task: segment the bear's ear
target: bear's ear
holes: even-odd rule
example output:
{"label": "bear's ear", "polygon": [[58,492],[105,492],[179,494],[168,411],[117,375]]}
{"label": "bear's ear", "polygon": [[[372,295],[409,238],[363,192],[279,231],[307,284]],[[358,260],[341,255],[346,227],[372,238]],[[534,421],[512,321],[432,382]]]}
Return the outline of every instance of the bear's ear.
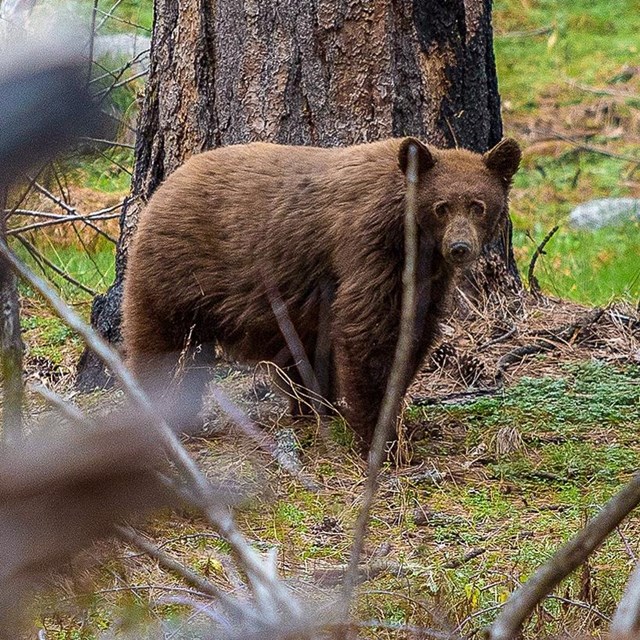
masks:
{"label": "bear's ear", "polygon": [[398,161],[401,171],[406,174],[408,167],[409,148],[412,144],[417,150],[418,168],[418,175],[421,175],[435,165],[435,160],[426,145],[416,138],[410,137],[403,140],[400,146],[398,154]]}
{"label": "bear's ear", "polygon": [[509,185],[514,175],[518,169],[522,155],[518,143],[513,139],[509,138],[505,138],[490,150],[483,155],[483,159],[486,166],[493,172],[505,180]]}

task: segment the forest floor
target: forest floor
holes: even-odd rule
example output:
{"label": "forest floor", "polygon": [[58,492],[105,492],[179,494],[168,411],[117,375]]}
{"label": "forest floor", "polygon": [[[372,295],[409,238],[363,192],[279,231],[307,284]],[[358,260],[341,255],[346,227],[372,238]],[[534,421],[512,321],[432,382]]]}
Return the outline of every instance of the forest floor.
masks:
{"label": "forest floor", "polygon": [[[444,326],[445,339],[418,376],[407,397],[399,459],[385,467],[363,560],[367,579],[361,586],[360,611],[362,619],[439,628],[466,636],[480,631],[516,586],[573,533],[637,470],[640,453],[640,318],[625,304],[597,309],[524,293],[506,305],[497,299],[466,309]],[[291,421],[284,398],[273,392],[264,369],[221,363],[214,372],[214,380],[258,426],[277,441],[294,440],[294,456],[318,490],[305,489],[254,443],[239,436],[233,424],[212,405],[208,407],[210,435],[190,439],[187,446],[210,478],[238,489],[243,497],[236,513],[240,527],[260,551],[277,550],[280,572],[299,594],[339,595],[339,584],[348,556],[366,469],[342,421]],[[88,555],[80,581],[63,585],[65,607],[55,596],[55,611],[41,619],[50,639],[90,638],[117,619],[141,621],[180,615],[181,608],[161,602],[180,583],[133,550],[108,548]],[[640,549],[640,515],[632,515],[586,565],[539,608],[528,631],[541,634],[580,630],[598,636],[615,608]],[[183,513],[154,520],[143,529],[162,548],[218,585],[231,590],[227,545],[198,515]],[[94,414],[120,402],[118,391],[76,396],[63,364],[46,369],[42,360],[28,359],[29,382],[42,382]],[[47,425],[53,415],[31,400],[38,425]],[[25,302],[25,318],[44,314],[36,301]],[[404,637],[396,632],[377,629],[370,637]],[[65,356],[70,350],[70,335],[60,335]]]}
{"label": "forest floor", "polygon": [[[640,68],[632,63],[637,57],[637,1],[623,0],[612,13],[610,3],[573,0],[495,0],[496,53],[503,103],[505,134],[516,136],[526,149],[513,191],[514,247],[525,281],[532,254],[552,226],[560,225],[535,270],[545,296],[524,293],[507,304],[499,300],[469,303],[444,328],[443,344],[427,362],[407,396],[400,461],[386,465],[365,552],[368,579],[361,585],[360,618],[452,630],[465,637],[476,635],[515,588],[613,494],[637,470],[640,457],[640,328],[636,305],[640,295],[640,228],[637,221],[596,231],[575,230],[566,223],[572,206],[596,197],[640,196],[639,163],[623,159],[637,156],[640,145]],[[252,419],[278,440],[293,434],[300,463],[319,488],[315,493],[302,487],[211,407],[211,436],[189,440],[190,450],[211,477],[237,484],[246,494],[237,511],[239,525],[260,551],[278,550],[279,569],[296,593],[315,599],[320,589],[334,595],[348,556],[366,469],[341,421],[291,423],[284,400],[272,391],[265,372],[225,363],[215,371],[215,380]],[[52,640],[92,639],[108,626],[177,616],[185,610],[162,599],[181,583],[132,550],[120,545],[89,553],[78,581],[61,584],[40,623]],[[578,573],[566,581],[537,611],[527,629],[529,636],[581,632],[601,637],[640,551],[640,515],[632,515]],[[98,412],[121,401],[118,390],[81,395],[72,388],[75,365],[82,347],[78,338],[26,286],[21,293],[28,382],[45,384],[88,411]],[[228,568],[226,543],[196,514],[183,513],[156,519],[143,530],[163,548],[213,582],[229,588],[235,578]],[[92,289],[104,291],[113,275],[112,246],[82,228],[82,249],[76,229],[67,227],[28,236],[55,263]],[[94,161],[60,164],[70,178],[63,187],[82,212],[116,204],[127,193],[131,152],[115,148]],[[87,318],[91,298],[52,275],[67,300]],[[53,417],[39,399],[29,395],[33,424],[47,426]],[[370,637],[407,637],[394,631],[377,629]],[[117,222],[103,223],[106,233],[117,235]],[[126,0],[124,8],[144,4]]]}

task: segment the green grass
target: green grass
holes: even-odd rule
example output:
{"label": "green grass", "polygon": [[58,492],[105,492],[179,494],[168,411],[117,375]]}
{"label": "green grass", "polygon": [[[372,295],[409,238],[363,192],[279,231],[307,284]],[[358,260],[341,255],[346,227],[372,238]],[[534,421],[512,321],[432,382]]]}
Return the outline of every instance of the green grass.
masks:
{"label": "green grass", "polygon": [[[115,271],[114,256],[114,248],[105,242],[97,249],[82,250],[74,246],[55,246],[49,242],[38,248],[44,256],[67,274],[87,287],[99,293],[104,292],[113,281]],[[90,295],[51,270],[45,266],[46,276],[61,294],[65,300],[74,303],[90,300]],[[38,264],[25,250],[16,245],[17,254],[26,261],[35,271],[39,272]]]}
{"label": "green grass", "polygon": [[[565,82],[570,78],[585,84],[638,94],[639,82],[624,71],[638,55],[638,0],[622,0],[614,5],[603,1],[569,0],[497,0],[494,5],[495,48],[506,133],[518,137],[521,131],[534,129],[534,138],[544,138],[549,128],[568,136],[580,136],[589,131],[589,144],[630,157],[638,157],[640,146],[637,133],[638,101],[612,99],[580,91]],[[548,148],[528,154],[515,181],[511,208],[515,227],[514,245],[521,270],[525,271],[535,247],[555,223],[562,226],[548,246],[547,255],[540,258],[536,274],[545,292],[595,306],[621,298],[633,303],[640,299],[640,235],[636,224],[621,228],[610,227],[594,233],[569,229],[565,223],[572,208],[582,202],[601,197],[640,196],[640,185],[632,164],[596,153],[578,150],[566,144],[563,152]],[[531,35],[531,30],[547,28],[545,34]]]}
{"label": "green grass", "polygon": [[580,439],[589,436],[596,428],[623,426],[627,428],[640,421],[640,369],[634,365],[624,369],[615,369],[603,363],[593,363],[563,367],[560,378],[522,378],[517,385],[506,390],[502,395],[484,398],[469,404],[448,406],[438,409],[411,409],[432,420],[437,420],[443,417],[453,420],[462,420],[468,429],[468,446],[475,446],[483,439],[496,434],[500,428],[516,425],[525,438],[535,439],[553,433],[561,434],[566,438]]}
{"label": "green grass", "polygon": [[[614,78],[622,66],[629,63],[638,55],[638,6],[636,0],[618,0],[614,6],[602,0],[496,0],[494,7],[496,13],[495,24],[497,32],[495,40],[496,59],[502,95],[511,102],[511,108],[518,110],[536,110],[543,98],[563,92],[562,81],[570,77],[586,83],[603,83]],[[549,28],[550,32],[539,36],[507,37],[500,35],[516,31],[532,30],[537,28]],[[569,104],[574,99],[568,91],[563,99]]]}
{"label": "green grass", "polygon": [[89,154],[77,160],[69,159],[64,166],[71,179],[76,183],[86,188],[105,193],[121,193],[126,195],[130,188],[132,170],[134,157],[132,148],[109,148],[99,152]]}
{"label": "green grass", "polygon": [[[500,396],[480,399],[473,403],[447,407],[410,409],[411,418],[437,422],[462,424],[466,432],[467,459],[482,444],[487,452],[482,463],[482,474],[474,481],[471,470],[464,471],[465,479],[423,492],[419,499],[435,514],[429,519],[429,530],[434,542],[423,545],[422,552],[436,562],[440,554],[433,555],[433,543],[449,552],[453,549],[482,547],[488,550],[477,560],[446,572],[445,587],[439,579],[441,597],[444,591],[464,609],[463,592],[475,611],[500,603],[513,587],[512,579],[524,580],[564,540],[577,531],[586,518],[595,514],[600,507],[639,466],[640,450],[637,439],[637,426],[640,421],[640,367],[615,368],[600,362],[564,367],[559,378],[524,379]],[[596,572],[599,591],[593,606],[609,612],[621,594],[627,570],[619,571],[625,556],[619,541],[614,535],[591,561]],[[494,448],[500,429],[515,428],[521,435],[522,445],[510,453],[499,455]],[[576,597],[581,579],[576,575],[567,580],[559,592],[566,597]],[[545,608],[550,614],[563,615],[556,602],[546,602]],[[627,523],[635,529],[639,524],[636,517]],[[425,443],[425,456],[432,448],[430,443]],[[447,452],[439,454],[446,460]]]}
{"label": "green grass", "polygon": [[[112,13],[112,18],[106,20],[100,33],[115,33],[124,32],[128,33],[134,30],[143,35],[150,36],[153,18],[153,2],[149,0],[123,0]],[[99,0],[98,5],[97,23],[99,24],[105,16],[102,12],[109,13],[114,5],[114,0]],[[94,5],[92,1],[84,0],[89,9]]]}

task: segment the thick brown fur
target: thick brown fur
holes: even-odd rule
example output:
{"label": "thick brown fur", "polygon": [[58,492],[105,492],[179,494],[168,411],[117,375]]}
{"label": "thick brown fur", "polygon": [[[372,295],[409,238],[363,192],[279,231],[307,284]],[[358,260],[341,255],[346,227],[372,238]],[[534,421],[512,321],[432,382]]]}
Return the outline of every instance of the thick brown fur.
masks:
{"label": "thick brown fur", "polygon": [[261,143],[222,148],[193,157],[160,187],[143,212],[130,254],[124,297],[124,340],[128,359],[135,372],[144,378],[154,363],[183,348],[188,335],[193,344],[219,345],[240,361],[273,360],[284,366],[293,364],[270,303],[268,288],[275,286],[308,354],[314,355],[323,290],[334,291],[330,309],[330,332],[336,397],[344,397],[348,422],[368,447],[397,343],[403,258],[403,221],[406,187],[406,156],[409,143],[417,145],[420,171],[419,192],[420,265],[417,283],[419,298],[412,377],[433,342],[455,272],[478,256],[483,244],[493,237],[507,213],[508,190],[521,156],[516,142],[505,140],[484,156],[463,150],[436,150],[408,137],[337,149],[283,146]]}

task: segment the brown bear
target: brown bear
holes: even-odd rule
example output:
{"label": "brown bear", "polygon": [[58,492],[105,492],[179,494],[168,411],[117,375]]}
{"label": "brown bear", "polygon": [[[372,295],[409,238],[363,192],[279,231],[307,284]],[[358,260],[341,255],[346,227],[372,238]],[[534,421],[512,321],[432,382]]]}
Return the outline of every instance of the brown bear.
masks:
{"label": "brown bear", "polygon": [[[332,149],[258,143],[221,148],[194,156],[163,183],[141,214],[126,273],[123,312],[123,330],[126,355],[134,372],[151,388],[157,369],[173,363],[185,344],[201,345],[200,360],[212,359],[216,345],[241,362],[274,361],[291,369],[293,381],[298,382],[294,361],[275,314],[271,292],[275,290],[312,364],[318,345],[318,327],[327,314],[332,374],[324,389],[332,398],[344,398],[345,416],[366,449],[370,444],[397,343],[402,283],[407,156],[410,142],[418,146],[418,195],[419,263],[417,278],[418,305],[410,383],[434,339],[455,274],[477,258],[483,245],[501,228],[507,213],[509,189],[522,155],[516,142],[507,138],[483,155],[464,150],[441,150],[428,147],[413,137]],[[188,403],[195,409],[206,379],[202,376],[189,380]]]}

